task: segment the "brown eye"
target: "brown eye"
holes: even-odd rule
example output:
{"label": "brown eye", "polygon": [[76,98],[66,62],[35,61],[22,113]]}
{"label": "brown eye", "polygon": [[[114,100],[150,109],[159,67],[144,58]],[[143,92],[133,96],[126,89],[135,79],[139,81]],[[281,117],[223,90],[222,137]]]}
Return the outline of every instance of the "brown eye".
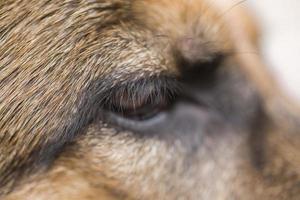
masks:
{"label": "brown eye", "polygon": [[156,102],[151,102],[151,100],[147,100],[147,101],[138,105],[130,105],[130,107],[123,107],[123,110],[119,113],[123,116],[130,119],[141,120],[145,120],[153,117],[157,114],[163,111],[167,107],[167,103],[166,101]]}
{"label": "brown eye", "polygon": [[109,112],[127,119],[140,121],[150,119],[163,112],[170,108],[170,106],[174,103],[181,91],[181,87],[177,79],[173,77],[163,76],[156,77],[152,77],[135,81],[114,87],[108,91],[103,95],[103,99],[101,107],[105,111]]}
{"label": "brown eye", "polygon": [[146,96],[138,97],[134,98],[125,93],[118,98],[112,104],[112,106],[110,110],[117,114],[122,116],[122,117],[134,120],[145,120],[153,117],[159,113],[166,109],[170,102],[171,101],[166,98],[164,98],[158,95],[151,94]]}

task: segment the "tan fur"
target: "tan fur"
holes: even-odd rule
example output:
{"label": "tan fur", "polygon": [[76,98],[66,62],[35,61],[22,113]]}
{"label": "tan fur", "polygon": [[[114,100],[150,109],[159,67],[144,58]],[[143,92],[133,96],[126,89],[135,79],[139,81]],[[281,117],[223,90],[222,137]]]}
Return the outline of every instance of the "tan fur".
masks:
{"label": "tan fur", "polygon": [[[5,200],[74,199],[223,199],[284,199],[295,200],[300,198],[300,161],[299,110],[281,92],[265,66],[259,54],[257,28],[244,7],[231,7],[236,3],[231,1],[185,0],[95,0],[91,1],[59,0],[9,0],[1,3],[0,14],[0,198]],[[241,73],[260,97],[264,113],[262,124],[258,127],[251,127],[251,131],[228,126],[219,131],[220,135],[208,134],[190,164],[185,166],[187,152],[183,143],[175,138],[172,144],[154,137],[138,137],[129,130],[120,130],[116,127],[97,118],[93,118],[98,109],[92,109],[94,101],[93,97],[88,95],[96,87],[94,83],[100,80],[110,80],[112,86],[126,81],[130,75],[135,74],[135,79],[162,74],[180,76],[181,72],[177,65],[177,54],[192,63],[210,59],[212,54],[225,53],[227,59],[222,70]],[[251,156],[253,151],[264,156],[263,168],[254,167]]]}

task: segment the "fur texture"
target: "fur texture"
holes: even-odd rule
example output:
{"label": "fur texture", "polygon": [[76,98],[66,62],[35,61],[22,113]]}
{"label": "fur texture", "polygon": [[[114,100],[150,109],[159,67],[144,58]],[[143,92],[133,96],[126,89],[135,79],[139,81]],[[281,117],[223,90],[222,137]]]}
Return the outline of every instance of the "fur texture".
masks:
{"label": "fur texture", "polygon": [[[259,57],[257,29],[244,8],[231,1],[181,0],[9,0],[0,2],[0,197],[5,200],[30,199],[177,199],[300,199],[300,157],[299,114],[297,106],[283,96]],[[143,91],[134,93],[138,96],[147,93],[147,87],[161,95],[162,75],[183,85],[179,94],[196,103],[188,103],[184,98],[174,105],[164,122],[151,126],[138,122],[125,122],[109,112],[103,106],[114,93],[123,97],[127,93],[119,89]],[[133,100],[141,98],[131,95]],[[172,90],[173,85],[168,82]]]}

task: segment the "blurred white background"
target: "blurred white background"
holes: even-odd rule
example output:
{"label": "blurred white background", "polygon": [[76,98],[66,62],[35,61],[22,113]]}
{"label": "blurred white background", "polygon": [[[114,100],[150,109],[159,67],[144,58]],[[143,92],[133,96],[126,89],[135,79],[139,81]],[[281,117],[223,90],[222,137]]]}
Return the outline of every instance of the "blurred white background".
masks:
{"label": "blurred white background", "polygon": [[300,66],[299,62],[300,58],[300,0],[247,0],[246,3],[250,5],[255,13],[257,18],[261,24],[262,30],[262,48],[264,56],[271,69],[274,73],[277,79],[285,90],[287,94],[295,98],[299,101],[300,99]]}

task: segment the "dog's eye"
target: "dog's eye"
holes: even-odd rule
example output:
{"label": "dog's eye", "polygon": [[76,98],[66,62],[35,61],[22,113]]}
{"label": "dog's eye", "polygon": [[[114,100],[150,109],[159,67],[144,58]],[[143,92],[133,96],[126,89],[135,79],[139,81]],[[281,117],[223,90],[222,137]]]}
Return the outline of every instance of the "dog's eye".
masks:
{"label": "dog's eye", "polygon": [[181,91],[181,86],[177,79],[173,77],[160,76],[158,77],[152,77],[145,79],[143,79],[117,86],[108,91],[104,96],[103,101],[101,106],[103,110],[118,117],[135,121],[142,121],[147,120],[153,118],[159,114],[164,113],[172,108],[171,107],[175,102]]}
{"label": "dog's eye", "polygon": [[118,93],[111,98],[109,100],[106,104],[105,109],[124,118],[137,121],[147,120],[153,117],[167,109],[172,103],[174,96],[169,95],[165,94],[163,95],[154,91],[148,94],[144,92],[136,94],[131,93],[122,91]]}
{"label": "dog's eye", "polygon": [[125,98],[124,96],[123,101],[120,102],[115,104],[112,104],[111,111],[125,118],[135,120],[146,120],[153,117],[167,108],[167,107],[169,103],[166,99],[157,98],[159,99],[153,99],[153,97],[147,97],[144,99],[139,100],[135,101],[132,99],[127,99],[129,100],[124,99]]}

